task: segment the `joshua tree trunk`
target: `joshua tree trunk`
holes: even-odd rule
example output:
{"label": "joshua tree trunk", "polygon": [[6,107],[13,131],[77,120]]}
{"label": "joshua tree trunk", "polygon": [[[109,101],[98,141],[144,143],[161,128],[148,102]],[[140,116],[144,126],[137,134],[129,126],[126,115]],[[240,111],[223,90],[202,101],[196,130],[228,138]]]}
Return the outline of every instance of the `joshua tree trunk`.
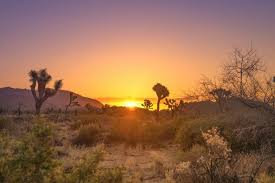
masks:
{"label": "joshua tree trunk", "polygon": [[35,106],[36,108],[36,114],[39,115],[41,110],[42,104],[42,102],[38,101],[37,101]]}
{"label": "joshua tree trunk", "polygon": [[157,103],[157,107],[156,116],[156,120],[159,121],[159,117],[160,103],[160,98],[158,98]]}

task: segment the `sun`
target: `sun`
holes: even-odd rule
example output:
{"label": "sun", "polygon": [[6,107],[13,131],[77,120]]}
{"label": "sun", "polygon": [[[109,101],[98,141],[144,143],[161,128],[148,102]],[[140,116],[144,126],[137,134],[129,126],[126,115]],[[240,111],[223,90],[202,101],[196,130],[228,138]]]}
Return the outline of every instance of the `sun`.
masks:
{"label": "sun", "polygon": [[133,108],[138,107],[138,103],[134,101],[125,101],[123,105],[124,106],[129,108]]}

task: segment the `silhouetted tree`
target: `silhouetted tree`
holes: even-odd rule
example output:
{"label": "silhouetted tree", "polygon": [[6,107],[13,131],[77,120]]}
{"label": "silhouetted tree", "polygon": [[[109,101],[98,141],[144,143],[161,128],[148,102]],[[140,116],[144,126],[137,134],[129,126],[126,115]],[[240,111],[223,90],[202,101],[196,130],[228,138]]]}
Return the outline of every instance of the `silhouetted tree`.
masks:
{"label": "silhouetted tree", "polygon": [[261,59],[257,54],[255,49],[251,48],[247,50],[243,50],[238,48],[236,48],[233,52],[231,56],[231,60],[223,66],[224,81],[231,86],[231,91],[237,96],[242,99],[244,99],[247,95],[246,91],[250,86],[251,84],[255,83],[256,78],[258,73],[262,71],[264,71],[264,64]]}
{"label": "silhouetted tree", "polygon": [[76,94],[75,96],[73,92],[70,92],[69,95],[69,102],[66,106],[65,111],[66,114],[68,110],[70,107],[75,107],[80,106],[79,102],[74,100],[78,99],[77,98]]}
{"label": "silhouetted tree", "polygon": [[176,112],[180,112],[183,111],[184,107],[184,103],[183,100],[180,100],[178,103],[176,99],[167,99],[166,97],[164,104],[167,105],[168,108],[171,112],[172,117],[174,117],[174,116]]}
{"label": "silhouetted tree", "polygon": [[231,94],[232,93],[228,90],[221,88],[216,88],[218,89],[214,89],[209,92],[210,95],[212,95],[216,103],[218,103],[220,111],[223,112],[224,112],[225,105],[229,98]]}
{"label": "silhouetted tree", "polygon": [[159,83],[158,83],[154,85],[152,89],[153,89],[153,92],[154,90],[157,96],[157,104],[156,117],[158,121],[159,118],[160,102],[163,99],[169,96],[169,90],[167,89],[168,88]]}
{"label": "silhouetted tree", "polygon": [[[31,85],[30,84],[31,91],[35,101],[36,114],[40,114],[40,111],[43,104],[48,98],[54,96],[57,92],[62,86],[62,80],[57,80],[54,85],[54,89],[48,88],[46,88],[46,85],[50,82],[52,78],[51,75],[48,74],[46,69],[42,69],[38,71],[32,70],[29,73]],[[37,86],[37,90],[36,92],[36,88]]]}
{"label": "silhouetted tree", "polygon": [[149,99],[145,99],[143,104],[141,104],[144,109],[149,110],[153,108],[153,104]]}

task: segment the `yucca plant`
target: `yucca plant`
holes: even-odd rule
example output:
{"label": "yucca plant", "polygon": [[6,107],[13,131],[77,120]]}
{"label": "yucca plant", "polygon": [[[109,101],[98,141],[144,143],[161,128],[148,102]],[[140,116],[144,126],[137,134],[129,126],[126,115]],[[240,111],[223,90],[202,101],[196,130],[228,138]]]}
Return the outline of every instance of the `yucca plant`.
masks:
{"label": "yucca plant", "polygon": [[180,112],[183,111],[184,107],[184,103],[183,100],[180,100],[179,102],[175,99],[167,99],[166,97],[164,104],[167,105],[168,108],[171,112],[172,117],[174,117],[174,116],[176,112]]}
{"label": "yucca plant", "polygon": [[71,107],[75,107],[80,106],[79,102],[77,100],[76,102],[77,96],[76,94],[75,96],[73,92],[70,92],[69,97],[69,102],[66,106],[65,113],[67,113],[68,109]]}
{"label": "yucca plant", "polygon": [[149,110],[153,108],[153,104],[149,99],[145,99],[143,104],[141,104],[144,109]]}
{"label": "yucca plant", "polygon": [[157,106],[156,115],[157,121],[159,118],[160,102],[163,99],[169,96],[169,90],[163,85],[159,83],[158,83],[154,85],[152,89],[153,89],[154,92],[155,90],[158,99],[157,100]]}
{"label": "yucca plant", "polygon": [[[42,69],[38,71],[32,70],[29,73],[29,74],[31,85],[30,84],[31,91],[35,101],[36,114],[39,115],[43,104],[48,98],[54,96],[57,92],[57,91],[61,89],[62,85],[62,80],[57,80],[54,85],[54,89],[48,88],[46,88],[47,84],[51,81],[52,77],[48,73],[46,69]],[[37,92],[36,90],[37,87]]]}

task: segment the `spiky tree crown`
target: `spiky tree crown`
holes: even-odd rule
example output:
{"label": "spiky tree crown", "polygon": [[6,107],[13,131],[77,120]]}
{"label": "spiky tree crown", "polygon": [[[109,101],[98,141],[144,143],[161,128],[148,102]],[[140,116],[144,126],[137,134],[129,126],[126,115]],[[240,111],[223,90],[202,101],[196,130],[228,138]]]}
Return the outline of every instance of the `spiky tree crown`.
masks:
{"label": "spiky tree crown", "polygon": [[[46,85],[50,82],[52,78],[51,75],[49,75],[46,69],[42,69],[38,71],[32,70],[29,73],[30,80],[31,84],[30,89],[31,87],[31,91],[36,103],[36,109],[39,114],[38,109],[40,110],[41,107],[44,101],[45,101],[50,97],[54,96],[57,92],[57,91],[61,89],[62,85],[62,80],[57,80],[54,85],[54,89],[48,88],[46,88]],[[37,87],[37,93],[36,90],[36,85]]]}
{"label": "spiky tree crown", "polygon": [[155,84],[157,85],[154,85],[152,89],[155,91],[159,99],[162,99],[168,96],[169,96],[169,90],[163,85],[159,83]]}
{"label": "spiky tree crown", "polygon": [[153,104],[150,100],[146,99],[145,99],[143,104],[140,104],[146,109],[152,109],[153,105]]}

